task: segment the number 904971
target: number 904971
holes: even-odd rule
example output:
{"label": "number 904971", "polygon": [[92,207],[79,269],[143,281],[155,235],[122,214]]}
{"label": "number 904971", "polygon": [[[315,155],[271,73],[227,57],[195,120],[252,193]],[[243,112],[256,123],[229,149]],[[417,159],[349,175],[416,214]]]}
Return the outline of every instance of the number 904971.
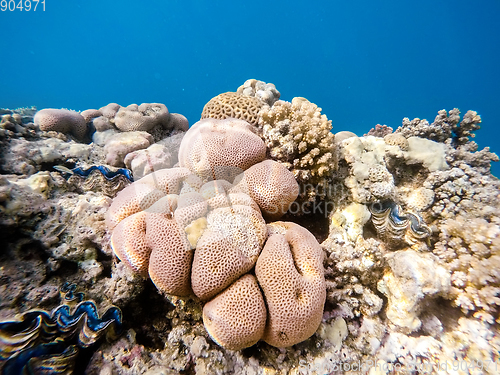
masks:
{"label": "number 904971", "polygon": [[31,11],[45,11],[45,0],[0,0],[0,10],[3,12],[8,11],[12,12],[17,11],[23,12],[24,11],[28,12]]}

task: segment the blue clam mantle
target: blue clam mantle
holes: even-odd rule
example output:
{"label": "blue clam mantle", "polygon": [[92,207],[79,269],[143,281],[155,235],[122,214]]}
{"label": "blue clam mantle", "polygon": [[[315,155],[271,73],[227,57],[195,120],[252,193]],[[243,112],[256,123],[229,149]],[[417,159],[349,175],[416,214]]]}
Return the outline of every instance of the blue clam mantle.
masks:
{"label": "blue clam mantle", "polygon": [[115,171],[112,171],[105,166],[99,166],[92,166],[85,169],[81,167],[77,167],[72,169],[67,168],[63,166],[54,166],[54,170],[55,169],[64,174],[66,178],[68,178],[73,175],[85,178],[87,178],[92,172],[97,171],[103,175],[107,180],[112,180],[118,177],[123,176],[132,183],[133,179],[132,172],[128,169],[124,168],[120,168]]}
{"label": "blue clam mantle", "polygon": [[[61,291],[65,302],[50,313],[44,310],[30,310],[10,321],[0,322],[0,359],[6,360],[2,374],[22,374],[24,370],[30,373],[66,373],[72,369],[78,352],[78,347],[88,347],[93,344],[104,334],[110,339],[116,338],[120,334],[122,326],[122,314],[120,309],[115,306],[109,307],[100,318],[94,301],[79,301],[84,297],[82,293],[73,294],[75,288],[71,285],[64,285]],[[73,309],[66,303],[74,303],[78,300],[77,304]]]}
{"label": "blue clam mantle", "polygon": [[389,200],[372,203],[369,207],[372,217],[372,222],[379,236],[383,239],[393,242],[403,241],[410,245],[412,245],[430,236],[431,232],[430,228],[426,225],[422,218],[418,214],[409,212],[403,213],[400,206],[396,202]]}

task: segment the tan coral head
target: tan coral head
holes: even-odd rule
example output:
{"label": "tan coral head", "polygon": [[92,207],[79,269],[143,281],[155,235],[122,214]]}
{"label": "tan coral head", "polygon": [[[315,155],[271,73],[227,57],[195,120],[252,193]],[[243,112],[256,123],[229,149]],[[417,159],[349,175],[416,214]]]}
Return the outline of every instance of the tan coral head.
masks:
{"label": "tan coral head", "polygon": [[255,269],[258,286],[253,275],[246,274],[205,305],[203,312],[204,324],[211,337],[220,345],[233,350],[249,347],[261,339],[274,347],[288,347],[308,339],[317,329],[322,319],[326,293],[323,264],[323,251],[313,235],[304,228],[296,224],[287,222],[277,222],[267,226],[271,234],[258,259]]}
{"label": "tan coral head", "polygon": [[186,132],[179,149],[179,166],[188,168],[204,181],[221,180],[233,181],[234,177],[251,166],[265,159],[266,153],[266,146],[259,136],[254,133],[251,125],[245,121],[232,118],[221,120],[207,118],[197,122]]}

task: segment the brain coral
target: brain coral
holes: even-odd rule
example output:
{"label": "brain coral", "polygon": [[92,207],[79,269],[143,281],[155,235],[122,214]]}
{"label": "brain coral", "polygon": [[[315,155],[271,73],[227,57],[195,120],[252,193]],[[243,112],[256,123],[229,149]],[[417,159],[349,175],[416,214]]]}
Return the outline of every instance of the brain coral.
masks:
{"label": "brain coral", "polygon": [[64,133],[70,133],[78,140],[82,140],[85,138],[87,131],[87,125],[83,116],[79,112],[63,109],[49,109],[43,109],[37,112],[34,117],[34,124],[38,126],[43,131],[56,131]]}
{"label": "brain coral", "polygon": [[306,185],[301,191],[301,199],[311,200],[315,199],[318,185],[322,185],[325,179],[330,176],[335,167],[334,152],[334,136],[331,132],[332,126],[326,115],[321,115],[321,109],[304,98],[297,97],[292,99],[292,102],[278,101],[271,107],[265,105],[260,114],[259,125],[262,137],[270,153],[271,158],[282,163],[292,172],[299,183]]}
{"label": "brain coral", "polygon": [[232,119],[221,120],[213,119],[204,119],[194,124],[186,133],[181,143],[179,151],[179,163],[181,167],[186,167],[199,176],[205,181],[221,179],[231,181],[244,170],[266,158],[266,146],[257,134],[253,134],[251,125],[242,120]]}
{"label": "brain coral", "polygon": [[206,304],[203,309],[203,320],[206,328],[211,337],[220,345],[232,350],[238,350],[249,347],[253,345],[262,338],[266,322],[266,318],[267,314],[264,300],[256,279],[254,275],[246,274],[239,279],[215,298]]}
{"label": "brain coral", "polygon": [[[208,331],[217,343],[234,350],[252,345],[263,337],[269,344],[277,346],[289,346],[311,337],[319,325],[318,315],[321,319],[326,292],[322,264],[323,254],[319,244],[307,230],[294,223],[277,223],[267,226],[257,203],[238,186],[223,180],[204,182],[188,169],[180,167],[156,171],[131,184],[120,192],[114,200],[106,215],[106,224],[112,232],[110,244],[116,256],[136,272],[149,276],[160,292],[178,296],[195,295],[203,301],[209,301],[205,307],[203,318]],[[269,191],[257,197],[265,208],[265,198],[277,203],[282,193],[281,189],[268,189],[266,178],[247,179],[246,183],[251,191]],[[264,176],[272,171],[277,162],[266,161],[256,165],[263,164]],[[258,281],[264,292],[263,296],[254,277],[248,274],[260,260],[260,265],[255,270]],[[264,301],[266,301],[271,319],[265,331],[267,313]],[[264,246],[269,230],[273,233],[271,241]],[[282,304],[286,304],[286,313],[279,311]],[[291,173],[279,165],[287,174]]]}
{"label": "brain coral", "polygon": [[272,160],[266,160],[249,168],[242,174],[242,178],[237,184],[235,188],[242,191],[250,196],[259,206],[265,218],[271,220],[277,220],[287,212],[291,204],[297,198],[299,191],[299,187],[292,173],[285,167],[281,164]]}
{"label": "brain coral", "polygon": [[193,262],[193,269],[191,279],[194,293],[202,300],[207,300],[219,293],[241,276],[253,268],[267,236],[266,224],[259,211],[251,207],[240,205],[232,205],[228,207],[218,208],[210,212],[207,216],[207,228],[198,242]]}
{"label": "brain coral", "polygon": [[[106,222],[109,229],[113,230],[111,245],[116,255],[134,270],[144,275],[148,273],[158,289],[166,293],[180,296],[190,294],[192,281],[195,294],[202,299],[207,299],[218,293],[247,271],[252,268],[267,236],[267,227],[258,207],[250,197],[243,198],[241,193],[230,193],[223,185],[213,181],[202,186],[201,180],[185,168],[173,168],[156,171],[130,185],[118,194],[107,213]],[[194,248],[198,249],[193,264],[195,268],[191,274],[191,266]],[[233,186],[227,182],[227,188]]]}
{"label": "brain coral", "polygon": [[244,120],[253,125],[257,126],[259,119],[259,112],[265,103],[256,97],[241,94],[233,92],[225,92],[213,98],[205,105],[201,115],[201,119],[209,118],[220,119],[234,118]]}
{"label": "brain coral", "polygon": [[268,320],[263,338],[268,344],[278,347],[286,347],[303,341],[311,336],[316,330],[321,322],[326,295],[326,290],[323,265],[323,251],[313,235],[304,228],[294,223],[282,222],[277,222],[269,225],[270,236],[256,264],[255,273],[264,294],[268,309]]}
{"label": "brain coral", "polygon": [[158,124],[165,126],[169,123],[169,113],[167,108],[164,104],[158,103],[144,103],[140,105],[134,104],[125,107],[121,107],[116,113],[114,117],[114,123],[117,128],[122,131],[148,131]]}

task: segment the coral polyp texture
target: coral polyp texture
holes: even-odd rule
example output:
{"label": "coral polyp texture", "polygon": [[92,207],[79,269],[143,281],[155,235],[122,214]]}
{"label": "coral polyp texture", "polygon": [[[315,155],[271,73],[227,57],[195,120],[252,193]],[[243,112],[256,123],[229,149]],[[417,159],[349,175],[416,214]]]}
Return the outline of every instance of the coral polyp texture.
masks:
{"label": "coral polyp texture", "polygon": [[314,236],[304,228],[294,223],[282,222],[277,222],[269,225],[270,235],[256,265],[255,273],[264,294],[268,309],[268,319],[263,338],[268,344],[278,347],[287,347],[303,341],[311,336],[317,329],[322,319],[326,293],[323,264],[324,253]]}
{"label": "coral polyp texture", "polygon": [[304,98],[296,97],[291,102],[277,101],[272,107],[264,106],[260,113],[259,124],[260,134],[266,145],[271,158],[285,165],[294,175],[299,184],[303,187],[301,191],[301,198],[306,201],[316,199],[318,191],[326,185],[326,181],[331,175],[335,168],[334,151],[335,147],[331,121],[321,112],[321,108]]}
{"label": "coral polyp texture", "polygon": [[179,151],[179,165],[190,169],[204,181],[221,179],[232,182],[235,176],[251,166],[265,159],[266,153],[266,146],[259,136],[254,133],[251,125],[246,121],[234,119],[217,120],[209,118],[198,121],[187,131],[181,143]]}
{"label": "coral polyp texture", "polygon": [[[399,129],[377,126],[365,136],[358,136],[349,128],[331,130],[331,123],[316,105],[298,97],[290,103],[278,100],[274,85],[250,79],[235,92],[213,101],[212,114],[188,130],[184,116],[170,113],[160,103],[123,107],[115,103],[79,113],[89,131],[80,140],[71,126],[40,126],[33,123],[36,107],[0,111],[0,231],[3,249],[0,253],[0,320],[18,324],[24,316],[22,333],[1,342],[2,348],[24,352],[8,360],[20,369],[73,369],[80,339],[101,337],[91,330],[93,305],[82,303],[79,292],[65,294],[59,322],[54,325],[50,314],[60,306],[59,286],[64,282],[74,283],[104,311],[120,308],[127,331],[113,342],[98,340],[76,362],[87,374],[300,374],[332,374],[354,372],[383,374],[456,373],[497,374],[500,363],[500,215],[500,181],[490,173],[491,163],[500,159],[487,148],[479,149],[473,138],[480,125],[491,126],[474,111],[440,110],[434,120],[404,119]],[[297,205],[313,210],[328,205],[328,215],[311,215],[296,211]],[[125,167],[130,169],[133,183],[124,175],[103,175]],[[10,374],[12,367],[1,360],[0,369]],[[22,346],[46,338],[29,348]]]}
{"label": "coral polyp texture", "polygon": [[204,107],[201,115],[201,119],[209,118],[220,119],[234,118],[243,120],[255,126],[257,126],[259,119],[259,112],[265,103],[265,102],[257,97],[234,92],[227,92],[218,95],[210,100]]}
{"label": "coral polyp texture", "polygon": [[[288,170],[276,162],[269,160],[254,165],[240,178],[235,186],[225,180],[204,182],[187,168],[174,168],[157,171],[137,181],[120,192],[108,211],[106,221],[112,233],[110,244],[116,256],[137,273],[149,276],[160,292],[177,296],[196,295],[201,301],[209,301],[204,311],[204,318],[209,333],[213,335],[215,341],[234,350],[252,345],[263,337],[267,314],[252,310],[260,319],[247,325],[241,323],[248,321],[248,304],[262,308],[265,299],[275,325],[267,325],[265,340],[275,346],[284,347],[293,345],[310,337],[319,325],[326,293],[322,265],[323,251],[312,234],[298,225],[290,223],[275,224],[276,236],[284,241],[279,247],[288,266],[274,274],[276,266],[273,262],[273,238],[264,246],[269,232],[259,206],[266,210],[280,202],[280,207],[287,207],[297,196],[298,186]],[[261,250],[264,258],[256,269],[257,280],[265,292],[263,298],[254,280],[247,277],[258,261]],[[295,305],[297,310],[290,316],[273,305],[284,299],[290,299],[288,309]],[[257,196],[258,204],[252,198],[255,194],[245,194],[246,190],[267,193]],[[274,280],[291,279],[290,283],[278,286]],[[267,189],[274,180],[279,188]],[[256,298],[253,302],[237,300],[249,298]],[[242,309],[239,315],[235,315],[238,308]],[[274,176],[273,171],[278,171],[279,177]]]}
{"label": "coral polyp texture", "polygon": [[259,80],[253,79],[249,79],[235,91],[239,94],[242,94],[246,96],[256,97],[258,98],[270,106],[272,106],[280,97],[280,92],[276,89],[275,85],[271,83],[267,83]]}
{"label": "coral polyp texture", "polygon": [[87,125],[83,116],[78,112],[65,109],[44,109],[36,113],[33,122],[43,131],[54,131],[66,133],[70,133],[78,140],[84,139],[87,133]]}

